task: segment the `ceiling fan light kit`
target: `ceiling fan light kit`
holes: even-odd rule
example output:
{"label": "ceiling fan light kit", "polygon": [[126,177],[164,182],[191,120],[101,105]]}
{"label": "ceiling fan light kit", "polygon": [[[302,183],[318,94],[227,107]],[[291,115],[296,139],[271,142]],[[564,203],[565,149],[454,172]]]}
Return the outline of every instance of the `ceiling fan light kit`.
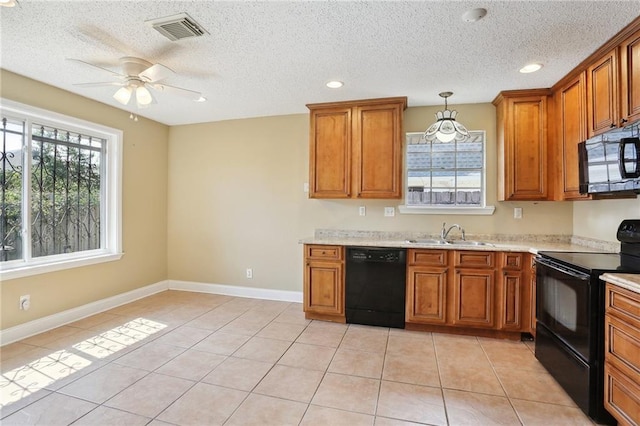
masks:
{"label": "ceiling fan light kit", "polygon": [[196,102],[203,102],[207,100],[198,92],[161,83],[159,82],[175,74],[173,70],[161,64],[153,64],[143,59],[134,57],[122,57],[120,61],[122,73],[117,72],[91,63],[76,59],[71,60],[105,71],[118,78],[119,81],[77,84],[80,86],[89,87],[112,86],[121,86],[113,96],[116,101],[123,105],[128,105],[134,97],[138,108],[145,108],[156,101],[149,88],[158,91],[165,92],[187,98]]}

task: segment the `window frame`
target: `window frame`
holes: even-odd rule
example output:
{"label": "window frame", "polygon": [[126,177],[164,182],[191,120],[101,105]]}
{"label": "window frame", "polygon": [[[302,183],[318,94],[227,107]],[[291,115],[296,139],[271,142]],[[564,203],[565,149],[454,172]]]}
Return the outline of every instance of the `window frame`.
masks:
{"label": "window frame", "polygon": [[440,214],[453,215],[493,215],[496,206],[486,205],[487,193],[487,187],[486,183],[487,171],[487,161],[486,163],[487,150],[486,131],[482,130],[472,130],[468,133],[482,133],[484,146],[482,151],[483,155],[482,178],[481,186],[482,192],[481,206],[470,206],[458,205],[454,206],[438,205],[422,205],[408,204],[407,199],[409,192],[409,171],[407,158],[408,156],[408,148],[409,144],[406,139],[411,135],[423,137],[423,132],[405,132],[405,144],[403,152],[404,160],[403,184],[404,188],[404,204],[398,206],[400,214],[425,214],[436,215]]}
{"label": "window frame", "polygon": [[[32,124],[45,125],[102,138],[106,140],[104,163],[105,177],[101,184],[101,200],[104,204],[101,222],[101,248],[70,253],[50,255],[35,258],[31,257],[31,217],[30,200],[31,196],[30,185],[23,186],[22,212],[23,224],[21,232],[24,245],[30,247],[21,259],[0,263],[0,280],[7,280],[117,260],[122,259],[122,166],[123,132],[117,129],[58,113],[9,100],[0,97],[0,112],[15,119],[25,120],[25,132],[26,142],[22,147],[28,154],[32,151]],[[27,160],[31,155],[23,155],[23,182],[31,177],[31,162]]]}

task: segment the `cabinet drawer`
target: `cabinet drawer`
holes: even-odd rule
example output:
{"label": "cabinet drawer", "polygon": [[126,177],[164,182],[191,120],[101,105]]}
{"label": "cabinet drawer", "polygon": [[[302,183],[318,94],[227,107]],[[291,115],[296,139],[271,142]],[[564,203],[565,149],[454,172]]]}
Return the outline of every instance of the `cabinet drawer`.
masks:
{"label": "cabinet drawer", "polygon": [[447,259],[447,250],[424,250],[410,249],[408,252],[408,261],[410,265],[420,265],[441,266],[445,266],[448,264]]}
{"label": "cabinet drawer", "polygon": [[495,268],[495,252],[471,251],[455,251],[455,266],[467,267],[476,268]]}
{"label": "cabinet drawer", "polygon": [[640,383],[640,329],[631,326],[607,313],[605,316],[605,337],[606,341],[605,352],[605,359],[618,367]]}
{"label": "cabinet drawer", "polygon": [[502,255],[502,268],[506,270],[522,270],[524,256],[523,253],[519,253],[504,252]]}
{"label": "cabinet drawer", "polygon": [[305,245],[306,250],[305,257],[309,259],[343,260],[343,246],[316,245]]}
{"label": "cabinet drawer", "polygon": [[640,329],[640,295],[620,287],[607,283],[606,288],[606,312],[614,316],[622,319],[627,323],[635,327]]}
{"label": "cabinet drawer", "polygon": [[630,379],[624,374],[609,363],[605,363],[605,376],[604,403],[606,410],[614,416],[620,425],[636,425],[640,423],[640,388],[637,383]]}

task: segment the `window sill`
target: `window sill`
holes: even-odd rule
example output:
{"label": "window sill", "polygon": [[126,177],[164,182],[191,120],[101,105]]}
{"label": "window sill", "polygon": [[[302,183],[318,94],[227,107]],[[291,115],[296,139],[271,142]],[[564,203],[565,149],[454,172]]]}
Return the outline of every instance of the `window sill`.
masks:
{"label": "window sill", "polygon": [[413,206],[401,205],[397,207],[401,214],[413,214],[436,215],[492,215],[495,210],[495,206],[477,207],[433,207]]}
{"label": "window sill", "polygon": [[4,265],[0,265],[0,281],[21,278],[41,274],[57,271],[96,264],[109,262],[118,260],[122,258],[123,253],[104,253],[100,254],[71,259],[50,261],[49,262],[26,264],[16,264],[12,265],[8,268],[3,268]]}

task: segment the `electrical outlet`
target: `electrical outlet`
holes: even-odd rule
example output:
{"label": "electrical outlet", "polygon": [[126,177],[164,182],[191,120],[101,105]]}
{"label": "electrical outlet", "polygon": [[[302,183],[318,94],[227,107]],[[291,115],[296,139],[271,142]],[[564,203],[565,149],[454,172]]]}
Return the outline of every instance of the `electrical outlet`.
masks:
{"label": "electrical outlet", "polygon": [[20,310],[28,310],[30,306],[30,295],[21,295],[19,301],[19,306]]}
{"label": "electrical outlet", "polygon": [[393,207],[385,207],[384,210],[384,216],[387,217],[391,217],[395,216],[395,208]]}
{"label": "electrical outlet", "polygon": [[514,218],[517,219],[522,219],[523,211],[523,209],[519,207],[515,207],[517,208],[514,208]]}
{"label": "electrical outlet", "polygon": [[251,268],[247,268],[246,271],[246,278],[251,279],[253,278],[253,273]]}
{"label": "electrical outlet", "polygon": [[366,216],[366,207],[364,206],[360,206],[359,209],[359,216]]}

